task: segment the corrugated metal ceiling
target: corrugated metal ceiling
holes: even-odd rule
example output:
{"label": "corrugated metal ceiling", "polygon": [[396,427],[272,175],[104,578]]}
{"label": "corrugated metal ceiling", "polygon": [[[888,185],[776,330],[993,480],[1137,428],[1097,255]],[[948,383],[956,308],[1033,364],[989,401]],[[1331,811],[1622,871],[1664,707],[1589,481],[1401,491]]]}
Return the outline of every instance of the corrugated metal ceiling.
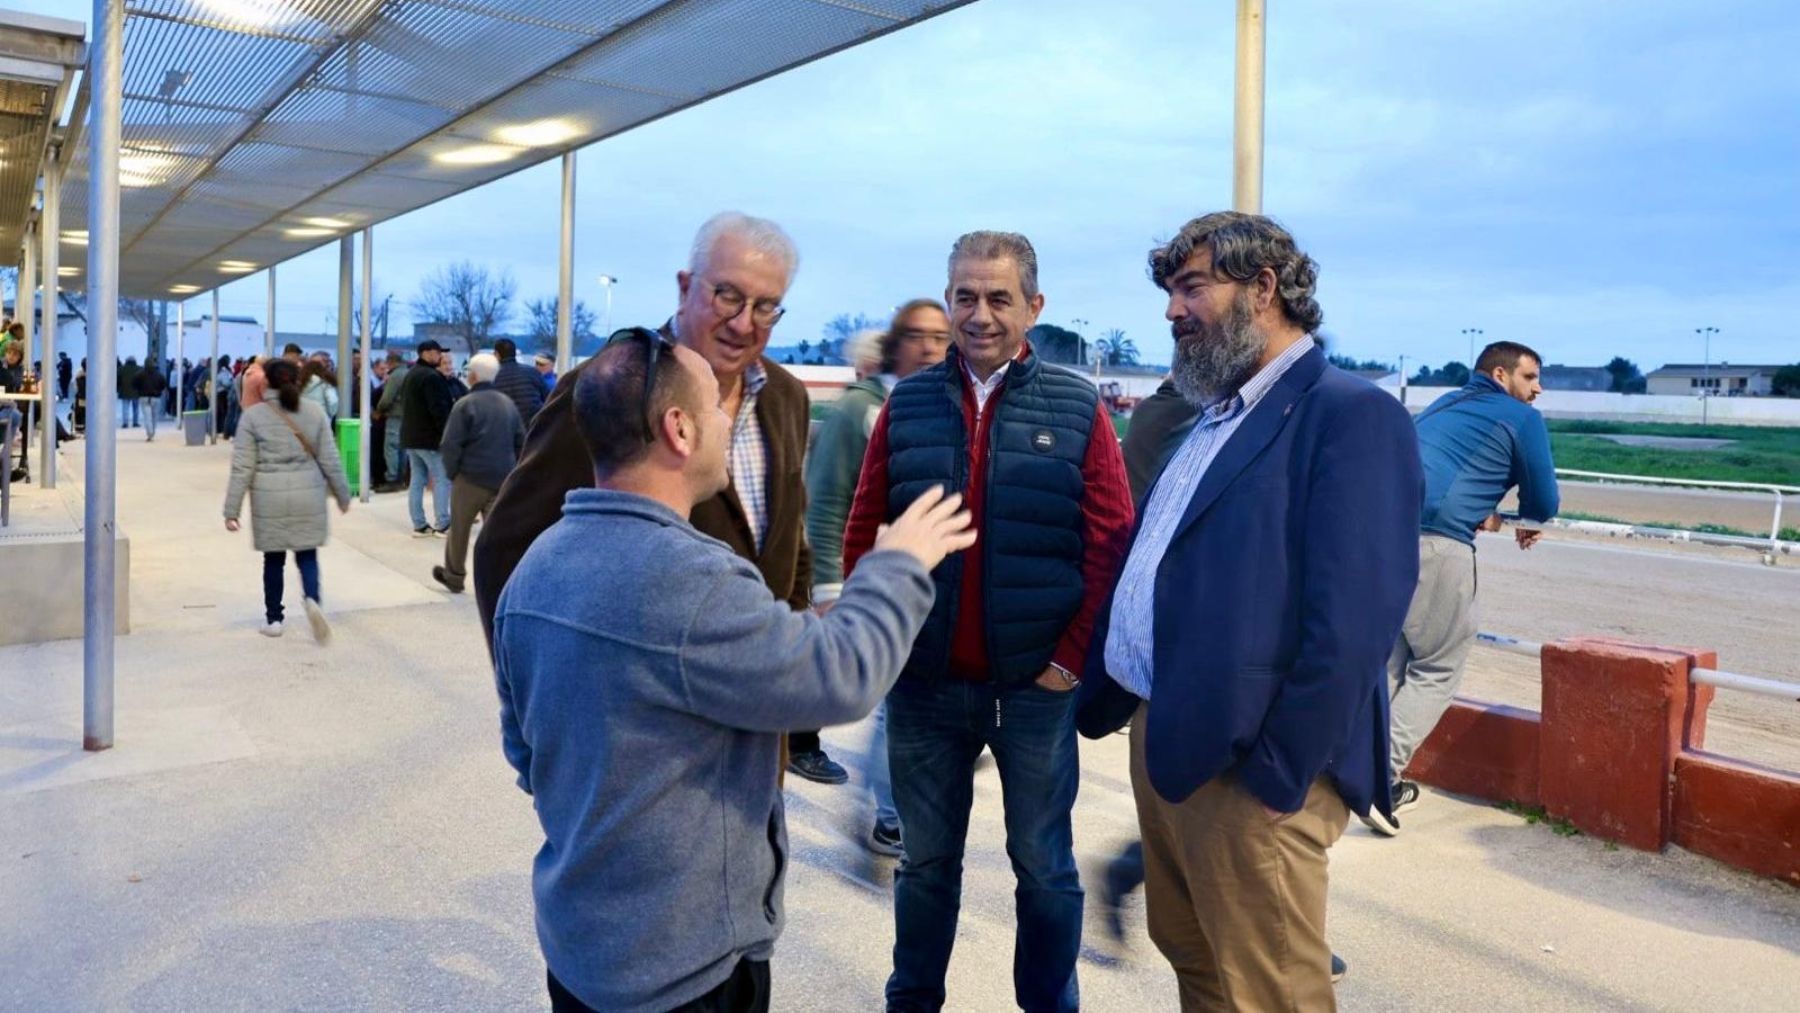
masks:
{"label": "corrugated metal ceiling", "polygon": [[[121,293],[162,298],[178,285],[202,291],[374,224],[819,57],[903,27],[973,0],[131,0],[126,8],[121,217]],[[85,264],[86,145],[73,157],[63,190],[63,264]]]}

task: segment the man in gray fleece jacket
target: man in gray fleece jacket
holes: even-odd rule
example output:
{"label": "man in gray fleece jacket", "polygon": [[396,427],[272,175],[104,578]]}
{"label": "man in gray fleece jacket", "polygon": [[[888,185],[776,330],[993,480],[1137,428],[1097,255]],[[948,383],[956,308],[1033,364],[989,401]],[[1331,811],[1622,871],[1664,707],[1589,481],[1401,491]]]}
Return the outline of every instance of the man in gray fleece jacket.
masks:
{"label": "man in gray fleece jacket", "polygon": [[932,604],[931,568],[975,539],[959,498],[928,494],[887,528],[827,616],[795,611],[773,597],[753,565],[687,523],[689,509],[725,488],[731,431],[711,369],[697,354],[641,329],[610,344],[585,366],[574,390],[573,411],[599,484],[567,495],[562,519],[535,540],[497,602],[493,644],[505,754],[533,801],[546,838],[533,867],[536,920],[555,1010],[767,1010],[770,958],[780,928],[787,841],[778,777],[780,737],[785,729],[843,724],[866,716],[892,685]]}

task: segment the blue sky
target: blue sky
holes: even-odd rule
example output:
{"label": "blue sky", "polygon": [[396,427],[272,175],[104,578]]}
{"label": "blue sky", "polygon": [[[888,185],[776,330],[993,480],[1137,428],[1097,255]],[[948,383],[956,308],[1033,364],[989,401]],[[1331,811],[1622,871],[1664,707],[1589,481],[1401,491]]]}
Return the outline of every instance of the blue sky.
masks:
{"label": "blue sky", "polygon": [[[1715,325],[1714,361],[1800,361],[1800,70],[1800,5],[1783,0],[1589,2],[1270,0],[1265,209],[1286,223],[1322,266],[1320,297],[1335,348],[1354,356],[1439,362],[1466,357],[1465,327],[1536,345],[1552,363],[1595,364],[1622,353],[1648,368],[1701,358],[1695,327]],[[1039,249],[1046,322],[1122,328],[1153,361],[1167,361],[1171,348],[1159,293],[1144,279],[1144,251],[1194,215],[1229,205],[1233,12],[1231,0],[982,0],[970,6],[583,150],[579,161],[576,293],[598,309],[601,272],[617,276],[612,323],[657,323],[669,312],[691,232],[710,212],[731,207],[779,219],[795,236],[804,258],[774,343],[818,339],[823,323],[840,312],[879,314],[915,295],[941,294],[949,244],[969,228],[1024,231]],[[376,228],[376,286],[404,302],[433,267],[464,258],[513,272],[523,299],[555,292],[559,170],[554,161]],[[281,266],[280,329],[322,329],[335,309],[336,244]],[[257,274],[222,290],[225,311],[262,315],[266,283]],[[10,5],[87,21],[88,3],[11,1]]]}

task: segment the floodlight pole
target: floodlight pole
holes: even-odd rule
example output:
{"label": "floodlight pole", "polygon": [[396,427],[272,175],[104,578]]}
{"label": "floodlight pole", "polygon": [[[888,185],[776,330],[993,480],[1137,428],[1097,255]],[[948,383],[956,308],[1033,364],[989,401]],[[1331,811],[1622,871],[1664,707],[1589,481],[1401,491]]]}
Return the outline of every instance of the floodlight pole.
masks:
{"label": "floodlight pole", "polygon": [[216,286],[212,291],[212,310],[210,324],[210,356],[207,375],[211,393],[208,404],[208,427],[209,443],[216,444],[218,436],[219,410],[223,393],[220,389],[218,377],[219,369],[219,291]]}
{"label": "floodlight pole", "polygon": [[359,387],[359,481],[360,499],[365,504],[371,502],[371,447],[372,383],[371,375],[373,367],[372,344],[371,290],[372,280],[372,228],[365,228],[362,233],[361,321],[360,342],[362,369],[357,380]]}
{"label": "floodlight pole", "polygon": [[1258,214],[1262,212],[1266,0],[1239,0],[1237,8],[1236,57],[1234,115],[1233,205],[1236,211]]}
{"label": "floodlight pole", "polygon": [[561,219],[558,303],[556,326],[556,370],[559,375],[569,368],[572,360],[573,262],[576,154],[570,150],[563,155],[562,165]]}
{"label": "floodlight pole", "polygon": [[119,287],[119,151],[121,140],[124,0],[94,0],[88,80],[91,84],[88,214],[88,308],[90,329],[84,544],[84,705],[83,748],[89,751],[106,750],[114,744],[115,555],[116,549],[116,365]]}
{"label": "floodlight pole", "polygon": [[42,358],[44,375],[40,377],[40,389],[51,391],[50,396],[45,399],[47,422],[41,433],[39,461],[39,481],[42,488],[55,489],[57,469],[55,434],[56,419],[57,333],[59,313],[60,193],[62,178],[62,152],[59,145],[45,164],[43,212],[40,217],[42,234],[48,240],[41,243],[44,297],[42,304]]}
{"label": "floodlight pole", "polygon": [[[354,261],[354,241],[350,235],[340,238],[339,264],[337,358],[336,362],[338,382],[339,418],[349,418],[352,401],[351,328]],[[366,355],[363,368],[367,368]]]}

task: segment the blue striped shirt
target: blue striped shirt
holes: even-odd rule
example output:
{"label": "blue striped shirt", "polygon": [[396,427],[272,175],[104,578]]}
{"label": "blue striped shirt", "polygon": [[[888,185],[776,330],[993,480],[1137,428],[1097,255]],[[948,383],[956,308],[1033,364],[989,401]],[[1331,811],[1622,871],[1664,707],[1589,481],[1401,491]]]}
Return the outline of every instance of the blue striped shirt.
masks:
{"label": "blue striped shirt", "polygon": [[1117,584],[1104,660],[1108,674],[1122,687],[1144,700],[1150,700],[1153,677],[1155,577],[1177,527],[1208,468],[1247,416],[1291,366],[1316,346],[1310,335],[1290,346],[1242,386],[1235,395],[1207,407],[1157,479],[1143,510],[1143,520]]}

